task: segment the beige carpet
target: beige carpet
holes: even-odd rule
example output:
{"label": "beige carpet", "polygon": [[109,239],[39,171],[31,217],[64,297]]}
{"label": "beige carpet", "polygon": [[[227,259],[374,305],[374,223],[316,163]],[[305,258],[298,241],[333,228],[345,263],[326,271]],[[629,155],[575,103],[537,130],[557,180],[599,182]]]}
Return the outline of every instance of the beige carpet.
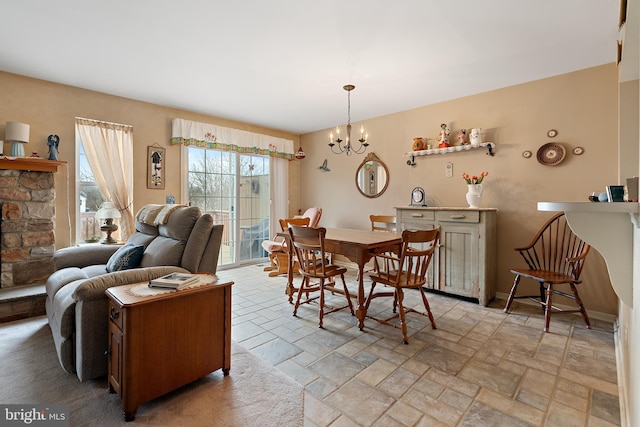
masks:
{"label": "beige carpet", "polygon": [[303,392],[302,387],[234,342],[232,348],[231,374],[225,378],[219,370],[197,381],[139,407],[134,422],[124,423],[120,402],[117,396],[107,391],[106,378],[80,383],[76,377],[63,371],[58,362],[49,328],[45,316],[8,323],[0,324],[0,404],[69,404],[71,426],[103,426],[126,425],[175,426],[301,426],[303,422]]}

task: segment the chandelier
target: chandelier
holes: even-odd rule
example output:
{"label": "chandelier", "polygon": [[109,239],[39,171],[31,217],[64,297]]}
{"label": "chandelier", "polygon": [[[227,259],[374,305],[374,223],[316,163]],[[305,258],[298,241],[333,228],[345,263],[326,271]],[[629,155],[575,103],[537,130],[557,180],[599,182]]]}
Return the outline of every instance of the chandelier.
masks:
{"label": "chandelier", "polygon": [[[361,154],[365,152],[368,146],[367,140],[368,134],[365,133],[363,125],[361,126],[360,137],[358,140],[359,144],[357,148],[351,144],[351,129],[350,98],[350,93],[356,87],[353,85],[346,85],[342,88],[348,92],[348,120],[346,130],[346,140],[344,145],[340,145],[343,141],[340,134],[340,128],[336,126],[336,139],[334,140],[333,132],[330,133],[330,143],[328,144],[334,154],[340,154],[344,153],[348,156],[353,153],[357,154]],[[333,148],[337,146],[337,152],[335,148]]]}

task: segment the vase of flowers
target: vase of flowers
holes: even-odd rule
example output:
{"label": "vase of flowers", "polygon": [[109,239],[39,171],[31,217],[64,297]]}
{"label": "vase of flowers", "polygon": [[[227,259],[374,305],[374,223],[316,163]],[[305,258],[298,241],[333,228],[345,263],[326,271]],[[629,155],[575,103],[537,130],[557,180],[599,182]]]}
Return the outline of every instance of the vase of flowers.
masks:
{"label": "vase of flowers", "polygon": [[482,183],[483,179],[488,175],[488,172],[484,171],[478,176],[471,176],[466,173],[463,173],[462,176],[467,184],[468,190],[466,196],[467,203],[468,203],[470,208],[479,208],[481,201],[483,188]]}

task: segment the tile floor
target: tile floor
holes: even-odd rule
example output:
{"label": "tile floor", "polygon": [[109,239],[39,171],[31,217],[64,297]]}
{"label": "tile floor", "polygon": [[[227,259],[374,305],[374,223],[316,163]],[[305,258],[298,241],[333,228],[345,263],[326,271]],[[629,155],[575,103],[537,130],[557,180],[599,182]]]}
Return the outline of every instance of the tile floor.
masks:
{"label": "tile floor", "polygon": [[[543,318],[540,309],[515,302],[511,315],[501,312],[505,301],[496,301],[487,307],[441,295],[428,294],[437,325],[434,331],[425,317],[409,313],[409,345],[403,345],[401,330],[370,320],[366,320],[364,332],[358,329],[355,318],[345,309],[325,316],[324,329],[318,329],[318,305],[304,304],[295,317],[284,293],[286,279],[282,277],[269,278],[260,266],[253,265],[224,271],[225,276],[234,278],[232,335],[233,339],[304,386],[304,426],[324,426],[609,426],[620,425],[614,342],[611,324],[592,320],[593,330],[586,330],[579,317],[572,315],[552,317],[550,333],[543,333]],[[391,300],[380,299],[370,309],[372,313],[390,309]],[[408,291],[406,299],[413,306],[421,305],[417,291]],[[350,288],[356,289],[355,274],[349,274],[347,281]]]}

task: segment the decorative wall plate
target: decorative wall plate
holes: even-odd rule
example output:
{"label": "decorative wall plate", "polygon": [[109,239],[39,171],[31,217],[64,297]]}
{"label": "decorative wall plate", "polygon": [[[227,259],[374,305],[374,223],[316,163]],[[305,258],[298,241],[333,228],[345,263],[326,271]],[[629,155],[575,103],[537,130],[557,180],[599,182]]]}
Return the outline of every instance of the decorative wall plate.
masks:
{"label": "decorative wall plate", "polygon": [[554,129],[550,129],[547,133],[547,136],[551,138],[553,138],[558,135],[558,131]]}
{"label": "decorative wall plate", "polygon": [[538,149],[537,154],[537,158],[538,162],[544,165],[549,166],[554,166],[560,163],[564,160],[566,154],[565,150],[563,146],[557,143],[548,143],[543,145]]}
{"label": "decorative wall plate", "polygon": [[576,155],[580,155],[584,153],[584,148],[579,146],[573,148],[573,154]]}
{"label": "decorative wall plate", "polygon": [[525,158],[530,158],[532,156],[532,152],[527,150],[522,153],[522,156]]}

